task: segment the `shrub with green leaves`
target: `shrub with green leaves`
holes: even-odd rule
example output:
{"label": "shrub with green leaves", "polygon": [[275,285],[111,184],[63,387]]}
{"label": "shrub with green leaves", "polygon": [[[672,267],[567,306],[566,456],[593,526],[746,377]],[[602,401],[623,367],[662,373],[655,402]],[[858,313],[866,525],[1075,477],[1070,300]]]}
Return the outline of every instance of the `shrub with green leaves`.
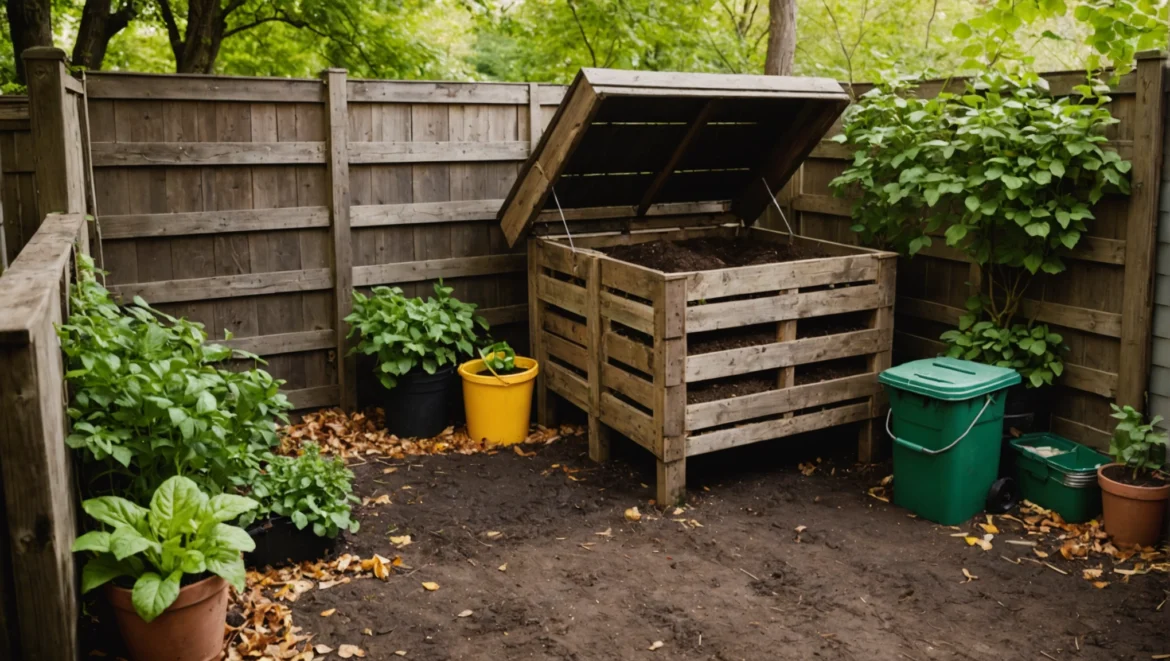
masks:
{"label": "shrub with green leaves", "polygon": [[384,387],[391,389],[397,386],[397,378],[419,367],[429,374],[434,374],[440,366],[459,363],[460,357],[471,357],[476,339],[475,325],[487,330],[488,325],[484,319],[475,315],[476,305],[462,302],[452,296],[453,288],[444,286],[441,281],[434,286],[436,297],[420,298],[407,298],[400,288],[374,287],[369,298],[356,290],[353,294],[353,312],[344,319],[352,326],[349,336],[360,335],[360,341],[353,351],[375,356],[377,360],[376,374]]}
{"label": "shrub with green leaves", "polygon": [[243,529],[226,524],[258,506],[254,500],[236,495],[222,494],[211,497],[201,491],[196,483],[186,478],[177,476],[165,480],[151,496],[149,510],[121,497],[106,496],[83,501],[83,507],[87,514],[110,529],[91,531],[79,537],[72,548],[73,552],[91,552],[95,554],[82,570],[82,592],[88,592],[120,577],[133,578],[132,601],[136,611],[146,623],[152,621],[165,611],[177,598],[185,576],[198,577],[207,572],[222,577],[238,590],[244,589],[246,572],[241,553],[255,549],[254,541]]}
{"label": "shrub with green leaves", "polygon": [[1106,146],[1105,128],[1117,122],[1106,106],[1110,99],[1088,84],[1074,88],[1074,97],[1053,98],[1043,80],[1032,74],[1012,76],[992,71],[966,84],[965,94],[942,93],[933,98],[917,98],[908,80],[889,80],[868,93],[847,113],[843,134],[834,138],[855,150],[852,164],[830,184],[836,195],[856,195],[853,227],[864,243],[882,245],[912,256],[927,248],[941,235],[948,246],[961,252],[981,267],[980,295],[971,298],[958,330],[945,333],[950,355],[1017,367],[1031,387],[1048,384],[1063,371],[1060,337],[1032,320],[1020,320],[1018,311],[1036,273],[1058,274],[1066,270],[1064,259],[1078,246],[1094,215],[1091,207],[1109,193],[1128,193],[1130,164]]}
{"label": "shrub with green leaves", "polygon": [[1115,461],[1132,470],[1135,481],[1142,472],[1161,470],[1166,462],[1168,439],[1166,434],[1153,428],[1162,420],[1162,416],[1155,416],[1147,423],[1143,423],[1143,414],[1130,406],[1119,407],[1115,404],[1111,404],[1113,411],[1111,416],[1119,421],[1116,426],[1110,444],[1109,453]]}
{"label": "shrub with green leaves", "polygon": [[1064,365],[1061,355],[1066,349],[1061,335],[1051,332],[1046,325],[1038,324],[1030,328],[1023,324],[1015,324],[1008,328],[999,328],[987,320],[972,323],[968,320],[961,323],[959,329],[945,332],[941,337],[949,346],[946,356],[1014,369],[1021,374],[1025,386],[1033,388],[1053,384],[1053,379],[1063,374]]}
{"label": "shrub with green leaves", "polygon": [[310,442],[302,446],[300,455],[296,457],[278,456],[272,458],[261,475],[255,479],[250,496],[259,501],[260,506],[242,517],[240,523],[246,526],[257,520],[273,515],[288,517],[300,531],[310,526],[317,536],[335,538],[342,529],[355,534],[360,528],[359,522],[351,517],[351,503],[360,502],[352,493],[353,474],[339,457],[321,457],[319,446]]}
{"label": "shrub with green leaves", "polygon": [[259,361],[258,357],[207,343],[202,325],[161,313],[136,296],[133,306],[119,307],[94,277],[92,262],[83,256],[81,275],[71,291],[71,315],[57,330],[69,366],[66,377],[70,385],[72,432],[65,441],[71,448],[82,450],[90,462],[88,490],[98,493],[118,493],[142,502],[166,479],[175,475],[186,475],[212,494],[248,483],[277,441],[276,420],[287,421],[286,412],[292,406],[279,390],[282,383],[261,369],[230,371],[220,366],[226,359],[243,357]]}

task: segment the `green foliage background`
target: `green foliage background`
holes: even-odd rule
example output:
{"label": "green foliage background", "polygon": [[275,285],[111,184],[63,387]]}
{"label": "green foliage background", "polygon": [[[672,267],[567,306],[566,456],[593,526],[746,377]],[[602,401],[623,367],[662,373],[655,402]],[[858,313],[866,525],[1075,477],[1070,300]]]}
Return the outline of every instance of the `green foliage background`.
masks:
{"label": "green foliage background", "polygon": [[[328,66],[347,67],[353,77],[567,82],[581,66],[749,73],[762,71],[768,24],[768,0],[301,0],[250,0],[230,18],[229,28],[277,14],[303,19],[310,27],[300,29],[281,22],[268,22],[226,38],[215,66],[224,74],[312,77]],[[1112,34],[1124,38],[1124,23],[1110,24],[1102,4],[1152,4],[1165,20],[1164,2],[1144,0],[1067,0],[1067,11],[1053,12],[1066,4],[1062,0],[797,0],[796,74],[823,75],[845,80],[868,80],[876,70],[893,67],[915,74],[940,75],[971,73],[981,65],[962,49],[976,42],[994,52],[1003,36],[990,26],[1003,26],[1000,5],[1007,1],[1027,16],[1004,57],[1029,57],[1038,70],[1078,69],[1095,63]],[[139,17],[111,41],[105,69],[167,72],[175,66],[155,0],[138,0]],[[55,42],[71,50],[85,0],[53,0]],[[13,55],[7,24],[0,15],[0,85],[13,81]],[[1088,39],[1096,25],[1099,39]]]}

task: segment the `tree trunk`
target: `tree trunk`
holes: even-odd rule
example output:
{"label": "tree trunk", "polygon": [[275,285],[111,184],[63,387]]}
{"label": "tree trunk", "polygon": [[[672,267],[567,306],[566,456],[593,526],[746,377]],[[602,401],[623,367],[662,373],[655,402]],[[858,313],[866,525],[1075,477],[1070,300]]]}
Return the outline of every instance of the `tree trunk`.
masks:
{"label": "tree trunk", "polygon": [[226,29],[226,17],[223,13],[219,0],[192,0],[189,4],[186,31],[180,48],[175,54],[177,73],[212,73]]}
{"label": "tree trunk", "polygon": [[22,84],[26,82],[22,53],[29,48],[40,46],[53,46],[51,24],[50,0],[6,0],[6,10],[13,47],[16,81]]}
{"label": "tree trunk", "polygon": [[792,75],[796,42],[796,0],[770,0],[769,4],[770,14],[769,37],[765,65],[765,75]]}
{"label": "tree trunk", "polygon": [[127,1],[115,12],[111,13],[112,0],[86,0],[83,10],[77,38],[72,56],[72,64],[91,70],[101,70],[109,42],[116,34],[126,27],[137,14],[132,1]]}

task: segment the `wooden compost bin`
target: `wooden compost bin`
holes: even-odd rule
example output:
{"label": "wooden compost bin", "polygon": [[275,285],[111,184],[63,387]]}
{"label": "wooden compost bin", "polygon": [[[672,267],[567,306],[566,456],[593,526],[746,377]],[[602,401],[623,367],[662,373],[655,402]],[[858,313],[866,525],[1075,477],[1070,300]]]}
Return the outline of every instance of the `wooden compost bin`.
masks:
{"label": "wooden compost bin", "polygon": [[[553,392],[589,414],[590,457],[606,460],[611,429],[651,451],[658,460],[658,502],[676,503],[684,494],[686,457],[843,424],[862,422],[858,452],[868,461],[876,441],[871,421],[885,412],[876,374],[890,365],[896,255],[751,226],[849,102],[837,82],[825,79],[634,72],[585,69],[577,77],[500,211],[501,228],[511,244],[530,231],[528,262],[532,349],[542,368],[537,387],[538,415],[544,424],[555,420]],[[700,238],[745,240],[799,253],[795,260],[718,269],[669,273],[615,258],[602,251],[652,241],[683,241]],[[688,388],[719,390],[720,382],[768,377],[764,390],[688,403]],[[718,333],[738,333],[752,330],[750,344],[712,351],[691,350]],[[830,361],[850,361],[850,370],[819,370]]]}

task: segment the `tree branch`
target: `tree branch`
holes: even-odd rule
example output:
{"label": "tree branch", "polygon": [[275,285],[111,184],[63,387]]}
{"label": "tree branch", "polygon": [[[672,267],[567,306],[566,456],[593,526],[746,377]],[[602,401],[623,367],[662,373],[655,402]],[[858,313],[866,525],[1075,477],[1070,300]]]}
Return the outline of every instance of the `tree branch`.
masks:
{"label": "tree branch", "polygon": [[597,57],[595,51],[590,43],[578,14],[573,0],[565,0],[570,9],[585,45],[589,52],[593,66],[597,68]]}
{"label": "tree branch", "polygon": [[173,12],[170,4],[170,0],[157,0],[163,20],[167,30],[169,40],[177,63],[180,59],[184,48],[184,44]]}

